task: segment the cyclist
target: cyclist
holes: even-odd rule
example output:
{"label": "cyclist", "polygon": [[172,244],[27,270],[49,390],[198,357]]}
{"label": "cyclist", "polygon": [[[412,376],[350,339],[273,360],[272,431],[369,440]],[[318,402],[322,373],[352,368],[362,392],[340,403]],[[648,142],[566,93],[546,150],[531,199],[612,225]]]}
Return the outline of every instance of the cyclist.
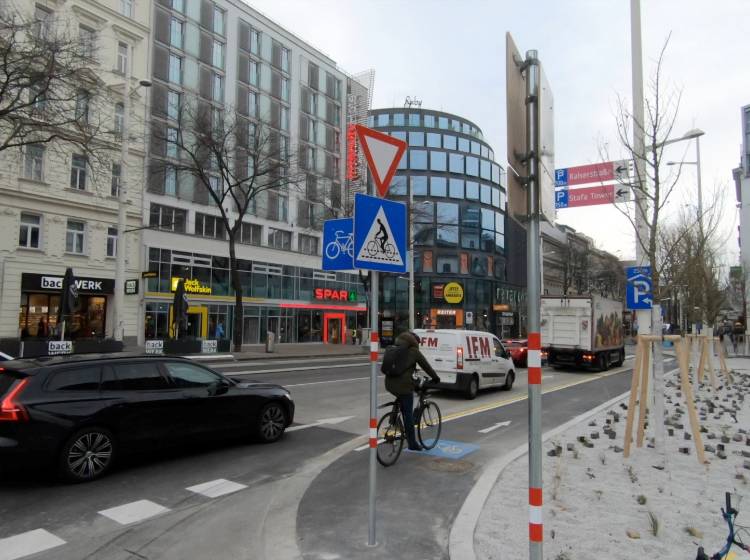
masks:
{"label": "cyclist", "polygon": [[386,252],[385,246],[389,238],[389,236],[384,225],[378,217],[377,222],[379,225],[379,231],[375,234],[375,238],[379,240],[381,249],[381,252],[385,254]]}
{"label": "cyclist", "polygon": [[407,346],[409,351],[402,368],[402,373],[397,376],[386,376],[385,381],[385,388],[398,399],[402,411],[409,450],[418,451],[423,449],[416,439],[413,416],[414,408],[414,380],[413,375],[417,365],[428,374],[434,383],[439,383],[440,379],[419,349],[419,337],[411,332],[402,332],[395,341],[396,346]]}

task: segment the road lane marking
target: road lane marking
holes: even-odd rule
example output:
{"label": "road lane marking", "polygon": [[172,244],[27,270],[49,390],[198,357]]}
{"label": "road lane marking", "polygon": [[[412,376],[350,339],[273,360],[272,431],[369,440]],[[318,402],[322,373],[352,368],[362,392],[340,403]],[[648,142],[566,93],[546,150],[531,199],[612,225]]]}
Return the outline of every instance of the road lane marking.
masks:
{"label": "road lane marking", "polygon": [[[230,362],[218,364],[213,364],[213,367],[218,368],[246,368],[252,366],[258,366],[294,364],[298,364],[302,363],[307,364],[314,364],[318,362],[325,362],[330,361],[339,362],[345,360],[355,360],[359,358],[355,356],[348,356],[344,357],[299,359],[293,360],[271,360],[259,361],[249,360],[242,362]],[[362,358],[364,364],[369,364],[369,358],[364,357]]]}
{"label": "road lane marking", "polygon": [[137,501],[100,511],[98,513],[113,520],[122,525],[126,525],[138,522],[161,514],[169,511],[169,509],[148,500]]}
{"label": "road lane marking", "polygon": [[489,427],[477,431],[480,433],[482,433],[486,434],[499,428],[507,426],[511,424],[511,421],[503,421],[505,422],[500,422]]}
{"label": "road lane marking", "polygon": [[286,388],[293,387],[298,387],[314,385],[332,383],[338,383],[368,379],[371,379],[368,377],[359,377],[361,378],[356,378],[342,379],[322,381],[305,383],[297,384],[286,384],[282,385]]}
{"label": "road lane marking", "polygon": [[312,365],[306,367],[286,368],[262,370],[248,370],[236,372],[233,371],[225,373],[229,375],[246,375],[257,374],[274,373],[317,370],[321,369],[333,369],[351,367],[360,367],[368,365],[370,364],[366,362],[359,363],[338,364],[328,365],[323,365],[319,367],[316,367]]}
{"label": "road lane marking", "polygon": [[346,416],[344,417],[329,418],[318,420],[314,423],[308,424],[304,424],[291,427],[286,429],[285,431],[288,432],[296,431],[322,425],[331,425],[338,424],[350,419],[354,418],[354,416]]}
{"label": "road lane marking", "polygon": [[211,481],[186,488],[186,490],[211,498],[215,498],[247,488],[247,485],[242,484],[223,479],[217,479]]}
{"label": "road lane marking", "polygon": [[0,539],[0,560],[13,560],[51,549],[66,544],[66,542],[53,534],[43,529],[37,529],[9,537]]}

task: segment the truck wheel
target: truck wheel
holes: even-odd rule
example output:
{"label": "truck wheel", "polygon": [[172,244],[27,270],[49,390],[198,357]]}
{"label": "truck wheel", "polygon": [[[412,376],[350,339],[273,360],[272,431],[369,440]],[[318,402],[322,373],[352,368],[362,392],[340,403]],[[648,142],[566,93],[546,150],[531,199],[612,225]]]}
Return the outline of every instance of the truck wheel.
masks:
{"label": "truck wheel", "polygon": [[620,349],[619,357],[617,361],[614,365],[617,367],[619,367],[623,365],[625,358],[625,352],[623,348],[621,351]]}
{"label": "truck wheel", "polygon": [[465,392],[465,396],[468,400],[472,400],[476,398],[478,391],[478,379],[475,373],[471,378],[468,386]]}
{"label": "truck wheel", "polygon": [[599,371],[603,372],[607,370],[609,366],[608,361],[608,359],[606,353],[600,353],[598,359],[598,367]]}

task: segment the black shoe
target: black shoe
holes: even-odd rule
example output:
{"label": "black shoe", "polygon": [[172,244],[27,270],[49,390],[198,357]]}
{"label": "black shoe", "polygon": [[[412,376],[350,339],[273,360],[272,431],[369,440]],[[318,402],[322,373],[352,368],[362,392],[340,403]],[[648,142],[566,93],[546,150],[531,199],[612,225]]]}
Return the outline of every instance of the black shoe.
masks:
{"label": "black shoe", "polygon": [[422,451],[424,448],[419,444],[415,444],[413,445],[408,445],[408,449],[412,451]]}

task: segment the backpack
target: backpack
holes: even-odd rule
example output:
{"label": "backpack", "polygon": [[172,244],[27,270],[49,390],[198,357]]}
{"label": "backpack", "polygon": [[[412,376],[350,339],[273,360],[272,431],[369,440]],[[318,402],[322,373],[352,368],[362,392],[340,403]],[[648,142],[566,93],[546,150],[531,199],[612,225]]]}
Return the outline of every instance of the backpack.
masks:
{"label": "backpack", "polygon": [[403,373],[408,367],[409,346],[390,345],[385,351],[381,367],[381,372],[387,377],[397,377]]}

